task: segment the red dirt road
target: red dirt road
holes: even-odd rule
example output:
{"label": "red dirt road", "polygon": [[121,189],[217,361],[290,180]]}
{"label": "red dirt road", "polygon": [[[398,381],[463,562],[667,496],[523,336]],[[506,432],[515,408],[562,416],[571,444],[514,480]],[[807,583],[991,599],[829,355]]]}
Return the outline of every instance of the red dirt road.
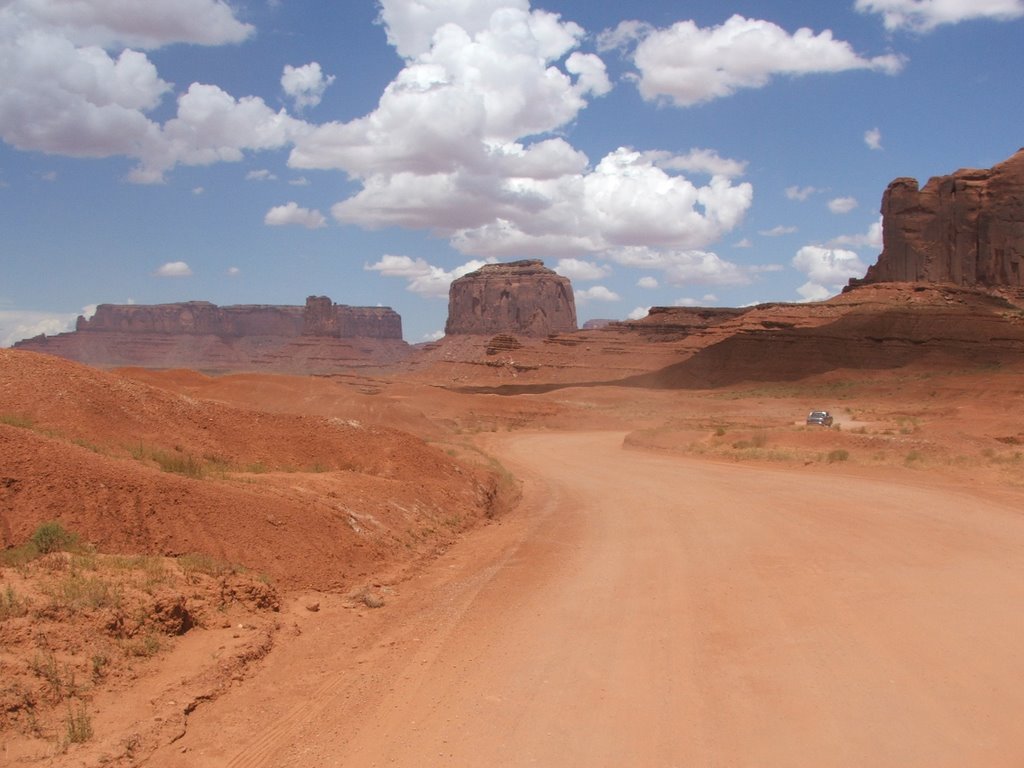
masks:
{"label": "red dirt road", "polygon": [[1024,624],[1024,491],[993,499],[937,482],[909,485],[862,475],[719,463],[624,450],[619,432],[496,435],[488,448],[525,481],[523,506],[501,523],[472,532],[410,581],[381,610],[356,612],[323,595],[321,611],[311,614],[298,601],[284,615],[297,629],[254,678],[191,714],[186,735],[146,763],[153,766],[649,766],[989,766],[1024,765],[1024,653],[1019,652]]}

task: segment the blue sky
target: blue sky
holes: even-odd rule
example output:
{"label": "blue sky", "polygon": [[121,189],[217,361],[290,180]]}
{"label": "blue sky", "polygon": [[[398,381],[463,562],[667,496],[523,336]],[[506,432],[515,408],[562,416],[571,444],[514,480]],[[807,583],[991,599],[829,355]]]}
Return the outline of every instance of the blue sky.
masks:
{"label": "blue sky", "polygon": [[652,305],[730,306],[827,298],[875,260],[881,247],[878,205],[887,183],[898,176],[927,177],[1001,162],[1024,144],[1024,0],[698,0],[640,0],[627,4],[572,0],[250,0],[0,0],[0,344],[65,329],[96,304],[205,300],[220,304],[303,304],[307,295],[327,295],[340,304],[393,306],[402,316],[407,342],[437,337],[445,323],[449,282],[489,261],[536,257],[574,281],[579,319],[640,317]]}

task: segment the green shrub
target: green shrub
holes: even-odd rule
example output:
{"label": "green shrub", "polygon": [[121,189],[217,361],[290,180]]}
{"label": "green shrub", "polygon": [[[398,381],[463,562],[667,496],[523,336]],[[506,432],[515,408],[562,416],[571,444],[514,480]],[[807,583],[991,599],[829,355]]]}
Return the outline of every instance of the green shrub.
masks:
{"label": "green shrub", "polygon": [[77,535],[68,531],[57,521],[49,521],[40,525],[32,535],[30,540],[39,555],[59,551],[68,551],[75,548],[78,544],[78,539]]}

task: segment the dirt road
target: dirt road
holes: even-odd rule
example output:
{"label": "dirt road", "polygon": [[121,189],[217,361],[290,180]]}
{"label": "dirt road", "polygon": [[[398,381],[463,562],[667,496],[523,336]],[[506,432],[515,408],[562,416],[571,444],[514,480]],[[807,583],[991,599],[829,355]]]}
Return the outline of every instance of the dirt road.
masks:
{"label": "dirt road", "polygon": [[185,736],[146,764],[158,766],[653,766],[1019,766],[1024,764],[1024,652],[1024,507],[933,484],[909,485],[843,474],[704,462],[622,449],[621,433],[503,435],[490,446],[526,482],[524,507],[514,519],[476,531],[407,584],[381,610],[356,612],[325,600],[315,615],[296,606],[285,618],[298,635],[274,653],[257,677],[193,713]]}

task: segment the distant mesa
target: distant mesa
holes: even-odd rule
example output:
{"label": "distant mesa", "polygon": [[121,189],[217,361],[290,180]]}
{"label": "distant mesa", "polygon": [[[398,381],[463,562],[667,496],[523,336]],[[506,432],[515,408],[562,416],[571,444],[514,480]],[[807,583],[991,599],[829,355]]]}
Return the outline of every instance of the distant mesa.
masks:
{"label": "distant mesa", "polygon": [[851,286],[883,282],[927,282],[986,288],[1010,287],[1021,288],[1024,283],[1024,148],[1009,159],[989,169],[961,169],[950,175],[932,178],[920,190],[916,179],[899,177],[890,183],[882,198],[883,234],[883,252],[862,280],[851,280]]}
{"label": "distant mesa", "polygon": [[90,320],[79,316],[75,329],[80,332],[106,332],[190,335],[211,335],[224,337],[257,336],[293,337],[302,335],[341,338],[355,338],[402,339],[401,317],[390,308],[368,307],[353,307],[335,304],[327,296],[309,296],[304,306],[254,305],[237,305],[221,307],[208,302],[198,301],[157,305],[124,305],[100,304]]}
{"label": "distant mesa", "polygon": [[510,334],[528,337],[541,337],[578,330],[573,290],[569,279],[545,267],[541,260],[522,260],[498,264],[489,264],[452,282],[449,293],[449,309],[445,335],[485,335]]}
{"label": "distant mesa", "polygon": [[409,348],[402,339],[401,317],[389,307],[357,307],[335,304],[327,296],[309,296],[304,306],[250,305],[219,306],[203,301],[150,305],[100,305],[91,318],[78,317],[75,332],[48,337],[41,336],[16,343],[15,348],[46,353],[85,363],[103,366],[192,367],[203,369],[247,369],[289,372],[317,372],[333,370],[339,366],[394,362],[405,357]]}

